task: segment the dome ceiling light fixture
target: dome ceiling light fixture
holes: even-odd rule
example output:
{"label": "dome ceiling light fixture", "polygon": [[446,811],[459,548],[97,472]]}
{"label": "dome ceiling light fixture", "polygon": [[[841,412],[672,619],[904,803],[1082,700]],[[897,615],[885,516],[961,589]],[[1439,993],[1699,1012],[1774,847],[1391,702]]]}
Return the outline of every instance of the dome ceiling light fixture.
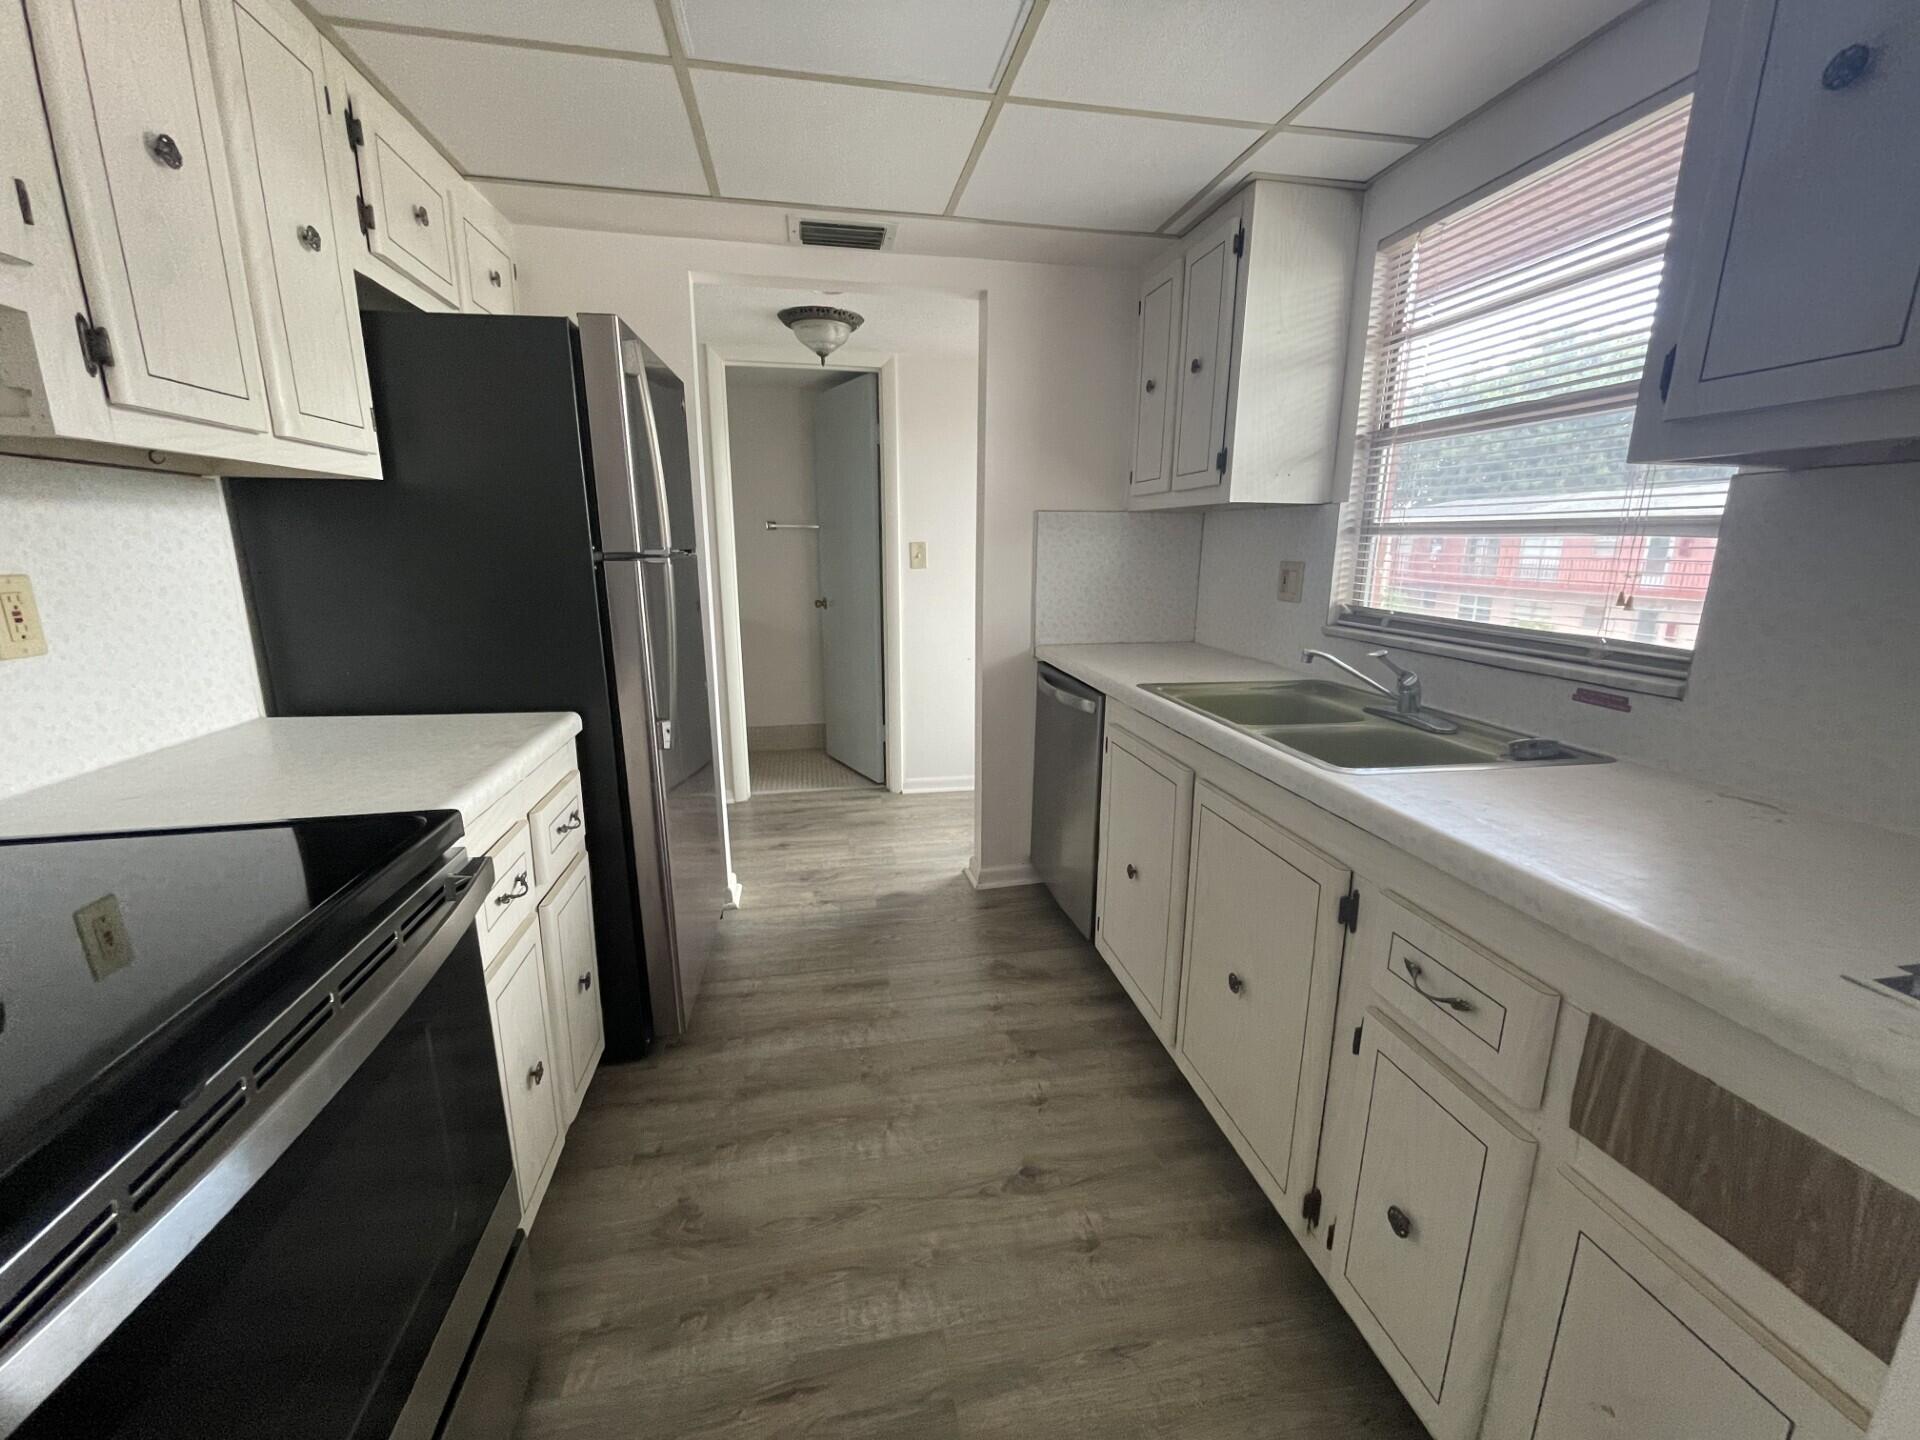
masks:
{"label": "dome ceiling light fixture", "polygon": [[798,341],[820,357],[820,364],[824,366],[827,356],[844,344],[854,331],[864,323],[864,316],[849,310],[828,306],[808,305],[783,309],[776,314],[779,321],[790,329]]}

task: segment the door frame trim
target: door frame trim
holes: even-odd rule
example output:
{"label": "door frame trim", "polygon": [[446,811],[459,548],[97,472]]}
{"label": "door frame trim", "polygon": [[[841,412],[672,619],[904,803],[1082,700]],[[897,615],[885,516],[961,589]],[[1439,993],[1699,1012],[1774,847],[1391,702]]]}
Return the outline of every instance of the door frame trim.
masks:
{"label": "door frame trim", "polygon": [[725,799],[730,804],[750,799],[745,687],[726,378],[729,368],[796,368],[810,372],[875,373],[879,376],[883,670],[885,721],[885,789],[896,794],[904,792],[904,753],[911,742],[902,702],[903,651],[902,546],[899,536],[901,493],[897,355],[848,348],[835,352],[824,366],[789,353],[792,348],[708,344],[701,345],[707,452],[704,480],[710,490],[715,535],[711,548],[721,669],[720,701]]}

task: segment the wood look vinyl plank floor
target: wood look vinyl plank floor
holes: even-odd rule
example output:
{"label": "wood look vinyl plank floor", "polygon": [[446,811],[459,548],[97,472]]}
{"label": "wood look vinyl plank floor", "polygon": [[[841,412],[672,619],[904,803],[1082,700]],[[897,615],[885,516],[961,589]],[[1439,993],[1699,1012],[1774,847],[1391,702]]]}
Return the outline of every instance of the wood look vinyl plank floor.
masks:
{"label": "wood look vinyl plank floor", "polygon": [[519,1440],[613,1440],[617,1437],[1142,1437],[1420,1440],[1423,1430],[1109,971],[1037,886],[975,893],[961,874],[971,834],[971,797],[846,792],[756,798],[732,811],[736,867],[746,886],[745,908],[728,917],[687,1038],[637,1064],[603,1069],[587,1095],[530,1241],[539,1279],[539,1353]]}

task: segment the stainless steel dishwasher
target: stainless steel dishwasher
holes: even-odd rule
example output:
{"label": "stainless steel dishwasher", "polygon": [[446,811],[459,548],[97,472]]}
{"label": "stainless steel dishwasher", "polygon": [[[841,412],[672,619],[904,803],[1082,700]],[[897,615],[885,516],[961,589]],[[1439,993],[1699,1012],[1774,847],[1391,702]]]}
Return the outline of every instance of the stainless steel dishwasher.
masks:
{"label": "stainless steel dishwasher", "polygon": [[1084,936],[1093,937],[1104,699],[1100,692],[1043,662],[1038,668],[1037,681],[1031,850],[1032,864],[1060,906]]}

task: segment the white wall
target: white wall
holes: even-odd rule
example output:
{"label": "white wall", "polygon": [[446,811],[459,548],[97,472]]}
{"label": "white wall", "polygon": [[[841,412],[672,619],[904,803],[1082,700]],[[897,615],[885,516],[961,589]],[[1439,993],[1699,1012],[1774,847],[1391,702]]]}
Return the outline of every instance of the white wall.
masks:
{"label": "white wall", "polygon": [[254,718],[263,710],[236,554],[217,482],[0,455],[0,573],[26,573],[32,581],[48,642],[46,656],[0,663],[0,797]]}
{"label": "white wall", "polygon": [[[987,884],[1032,878],[1027,864],[1032,768],[1031,555],[1035,511],[1113,505],[1125,484],[1136,288],[1131,272],[1014,262],[857,252],[523,226],[516,231],[527,308],[534,313],[608,309],[621,313],[681,376],[705,389],[695,355],[691,288],[695,281],[842,282],[867,288],[893,286],[980,297],[982,332],[978,425],[975,834],[972,862],[977,877]],[[704,394],[692,441],[704,458]]]}
{"label": "white wall", "polygon": [[[1682,702],[1635,695],[1625,716],[1571,701],[1573,683],[1425,654],[1413,656],[1434,704],[1663,766],[1757,797],[1907,830],[1920,830],[1920,732],[1913,720],[1920,688],[1920,570],[1910,560],[1912,537],[1920,534],[1920,467],[1863,467],[1847,470],[1741,477],[1732,489],[1688,695]],[[1630,18],[1381,178],[1365,200],[1356,296],[1366,296],[1378,242],[1689,76],[1697,60],[1706,0],[1664,0]],[[1369,646],[1324,635],[1338,535],[1338,508],[1329,506],[1207,517],[1196,637],[1203,643],[1292,665],[1309,644],[1358,660]],[[1278,564],[1290,558],[1308,564],[1305,600],[1294,605],[1277,602]],[[1366,312],[1360,303],[1353,321],[1345,414],[1355,415]],[[1350,433],[1339,464],[1350,467]]]}
{"label": "white wall", "polygon": [[812,471],[813,401],[819,390],[842,375],[730,368],[727,379],[728,421],[746,715],[749,727],[824,724],[821,615],[812,602],[819,594],[816,532],[765,530],[766,519],[809,524],[815,520],[815,492]]}
{"label": "white wall", "polygon": [[975,626],[980,364],[977,350],[971,354],[904,354],[898,359],[899,543],[925,542],[926,568],[915,570],[900,562],[902,629],[901,705],[908,737],[902,788],[911,791],[972,788],[975,781]]}

